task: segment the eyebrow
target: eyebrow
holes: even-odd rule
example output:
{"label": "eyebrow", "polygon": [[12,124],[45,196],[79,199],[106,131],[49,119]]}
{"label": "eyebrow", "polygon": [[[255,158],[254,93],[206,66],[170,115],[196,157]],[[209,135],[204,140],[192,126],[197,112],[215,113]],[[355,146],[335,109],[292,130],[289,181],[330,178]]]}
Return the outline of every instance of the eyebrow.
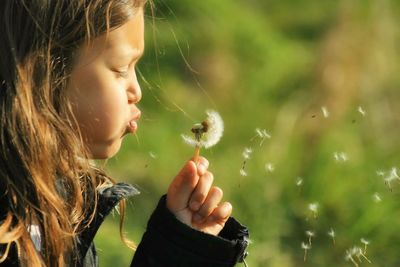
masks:
{"label": "eyebrow", "polygon": [[116,58],[122,60],[126,59],[127,58],[132,58],[132,61],[131,59],[130,63],[136,60],[138,60],[142,57],[144,53],[144,49],[142,50],[137,49],[133,50],[130,50],[133,52],[123,53],[122,53],[115,57]]}

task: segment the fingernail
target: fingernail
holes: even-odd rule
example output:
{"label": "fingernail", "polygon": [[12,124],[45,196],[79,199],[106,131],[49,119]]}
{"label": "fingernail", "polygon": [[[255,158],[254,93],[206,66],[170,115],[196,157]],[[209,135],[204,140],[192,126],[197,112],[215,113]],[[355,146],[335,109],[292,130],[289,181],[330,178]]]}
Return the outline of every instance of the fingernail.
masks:
{"label": "fingernail", "polygon": [[206,168],[202,163],[198,163],[197,166],[198,171],[200,174],[204,174],[206,169]]}
{"label": "fingernail", "polygon": [[200,163],[198,164],[197,165],[197,173],[198,171],[199,175],[202,175],[206,173],[207,168],[208,167],[203,165],[205,164]]}
{"label": "fingernail", "polygon": [[193,216],[193,221],[198,223],[199,222],[203,220],[203,217],[201,215],[197,214],[196,214],[194,215]]}
{"label": "fingernail", "polygon": [[200,207],[200,203],[196,202],[197,201],[193,201],[190,203],[190,207],[193,211],[197,211]]}

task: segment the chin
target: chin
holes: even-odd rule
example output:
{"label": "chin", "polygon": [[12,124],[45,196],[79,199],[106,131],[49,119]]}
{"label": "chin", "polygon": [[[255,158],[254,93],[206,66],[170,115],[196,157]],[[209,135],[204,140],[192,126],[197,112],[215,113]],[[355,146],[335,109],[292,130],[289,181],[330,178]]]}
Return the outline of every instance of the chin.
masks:
{"label": "chin", "polygon": [[120,140],[110,144],[100,144],[92,146],[92,148],[90,150],[92,159],[104,160],[112,157],[117,154],[121,147],[121,140]]}

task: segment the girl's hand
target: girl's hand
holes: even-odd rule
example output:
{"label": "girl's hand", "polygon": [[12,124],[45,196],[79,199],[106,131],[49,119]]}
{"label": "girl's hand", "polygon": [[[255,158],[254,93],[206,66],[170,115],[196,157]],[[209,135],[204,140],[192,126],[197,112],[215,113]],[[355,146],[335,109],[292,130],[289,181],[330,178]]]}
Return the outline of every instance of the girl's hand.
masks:
{"label": "girl's hand", "polygon": [[224,192],[216,186],[212,186],[213,180],[213,176],[211,172],[207,171],[208,166],[208,162],[204,157],[199,157],[197,164],[192,160],[188,161],[177,176],[173,180],[169,187],[167,195],[167,208],[182,222],[193,228],[206,233],[214,235],[218,235],[224,226],[232,211],[232,205],[228,202],[220,203]]}

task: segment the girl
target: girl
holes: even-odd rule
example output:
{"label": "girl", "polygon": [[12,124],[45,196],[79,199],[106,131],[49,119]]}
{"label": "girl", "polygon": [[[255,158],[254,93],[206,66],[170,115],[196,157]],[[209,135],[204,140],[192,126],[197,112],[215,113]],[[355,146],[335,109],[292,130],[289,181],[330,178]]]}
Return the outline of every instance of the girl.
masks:
{"label": "girl", "polygon": [[[141,100],[141,92],[135,73],[135,67],[144,49],[143,0],[0,0],[0,7],[0,188],[0,266],[97,266],[96,251],[93,244],[94,235],[107,214],[119,203],[123,212],[124,199],[138,192],[130,185],[122,183],[112,184],[106,174],[89,164],[89,159],[106,159],[116,154],[125,135],[137,131],[140,112],[136,105]],[[166,195],[162,197],[148,224],[147,230],[136,250],[131,266],[232,266],[237,262],[243,260],[248,236],[247,230],[230,216],[232,208],[228,202],[221,203],[222,190],[212,185],[213,175],[207,170],[208,162],[204,157],[197,161],[189,160],[172,182]]]}

